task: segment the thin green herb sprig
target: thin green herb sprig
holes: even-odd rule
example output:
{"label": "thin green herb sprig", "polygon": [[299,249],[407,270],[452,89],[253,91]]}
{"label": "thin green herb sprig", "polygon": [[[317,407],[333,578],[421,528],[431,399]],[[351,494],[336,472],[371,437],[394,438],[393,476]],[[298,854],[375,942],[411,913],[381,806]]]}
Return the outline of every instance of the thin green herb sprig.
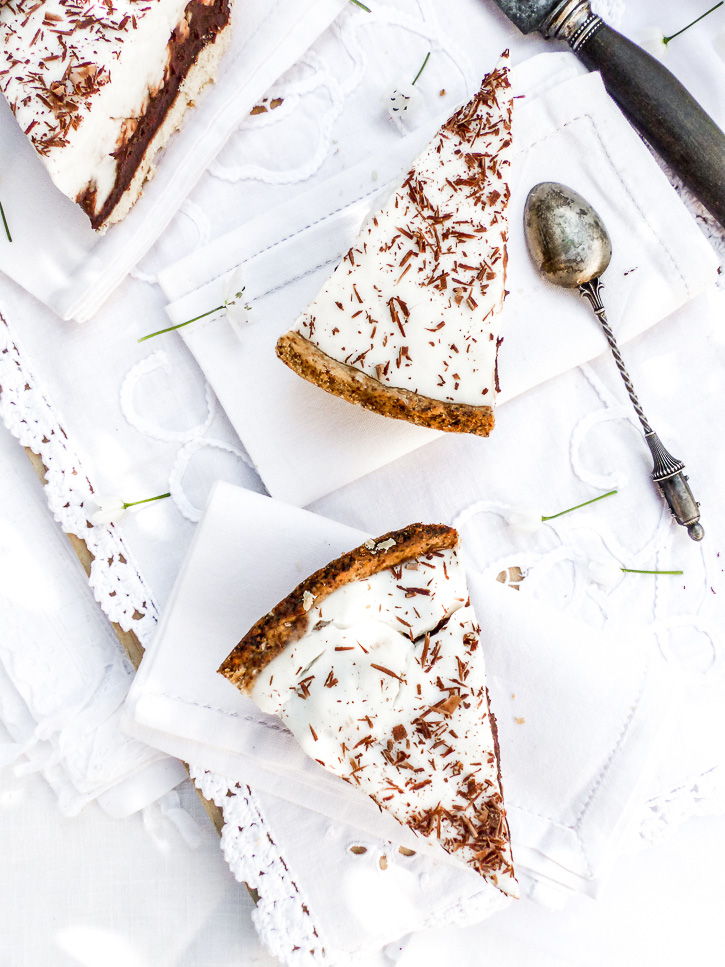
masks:
{"label": "thin green herb sprig", "polygon": [[568,508],[552,515],[542,515],[540,519],[544,522],[555,519],[576,510],[589,505],[618,493],[616,489],[610,491]]}
{"label": "thin green herb sprig", "polygon": [[224,303],[220,305],[184,322],[174,325],[165,328],[145,335],[140,338],[136,341],[140,343],[147,340],[166,333],[180,329],[224,309],[228,306]]}
{"label": "thin green herb sprig", "polygon": [[416,84],[426,67],[431,55],[431,51],[428,51],[421,65],[412,82],[413,87]]}
{"label": "thin green herb sprig", "polygon": [[172,495],[170,492],[165,493],[150,497],[135,501],[128,502],[124,501],[123,504],[123,509],[126,510],[134,506],[143,504],[168,498]]}
{"label": "thin green herb sprig", "polygon": [[684,575],[684,570],[654,570],[636,569],[621,567],[620,570],[624,573],[649,574],[650,575]]}
{"label": "thin green herb sprig", "polygon": [[686,25],[671,35],[662,37],[662,41],[665,46],[669,44],[672,40],[681,35],[705,18],[724,5],[725,0],[720,0],[720,1]]}
{"label": "thin green herb sprig", "polygon": [[2,203],[0,201],[0,214],[8,242],[12,242],[13,241],[4,210]]}
{"label": "thin green herb sprig", "polygon": [[[244,294],[245,288],[243,285],[239,289],[225,298],[221,304],[198,315],[188,320],[156,331],[145,335],[136,340],[140,343],[163,334],[177,330],[210,316],[218,312],[226,311],[239,304]],[[245,304],[243,309],[247,312],[251,310],[251,305]]]}

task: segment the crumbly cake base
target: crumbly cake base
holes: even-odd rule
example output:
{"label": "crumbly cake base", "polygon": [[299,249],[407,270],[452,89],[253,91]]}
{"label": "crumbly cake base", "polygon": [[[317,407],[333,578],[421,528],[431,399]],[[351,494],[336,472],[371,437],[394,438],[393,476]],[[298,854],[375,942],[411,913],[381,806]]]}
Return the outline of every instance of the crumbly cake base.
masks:
{"label": "crumbly cake base", "polygon": [[342,555],[307,578],[249,630],[217,670],[241,690],[248,691],[263,668],[289,644],[300,639],[309,629],[309,605],[305,609],[305,604],[311,594],[318,603],[343,585],[368,578],[379,572],[425,554],[455,547],[458,542],[457,530],[445,525],[415,523],[372,540]]}
{"label": "crumbly cake base", "polygon": [[214,81],[219,63],[231,41],[231,25],[227,24],[216,36],[215,40],[204,47],[197,56],[180,85],[176,95],[165,116],[146,149],[131,181],[107,217],[96,229],[101,235],[114,224],[125,218],[140,196],[146,183],[154,176],[156,157],[163,149],[171,137],[182,125],[185,113],[194,103],[206,86]]}
{"label": "crumbly cake base", "polygon": [[330,357],[297,331],[290,331],[278,339],[275,353],[286,365],[303,378],[331,394],[385,416],[444,432],[466,433],[486,437],[494,427],[494,411],[490,405],[478,406],[433,399],[408,390],[388,386],[361,371]]}

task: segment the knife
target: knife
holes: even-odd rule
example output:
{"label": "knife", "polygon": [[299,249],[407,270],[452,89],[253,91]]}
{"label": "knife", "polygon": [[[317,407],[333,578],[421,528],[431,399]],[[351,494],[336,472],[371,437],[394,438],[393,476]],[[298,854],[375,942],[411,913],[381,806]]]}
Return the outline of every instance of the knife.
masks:
{"label": "knife", "polygon": [[525,34],[538,30],[544,37],[564,40],[589,70],[598,70],[609,93],[649,143],[717,220],[725,227],[725,135],[687,90],[662,63],[610,27],[597,15],[592,12],[589,0],[493,0],[507,17]]}

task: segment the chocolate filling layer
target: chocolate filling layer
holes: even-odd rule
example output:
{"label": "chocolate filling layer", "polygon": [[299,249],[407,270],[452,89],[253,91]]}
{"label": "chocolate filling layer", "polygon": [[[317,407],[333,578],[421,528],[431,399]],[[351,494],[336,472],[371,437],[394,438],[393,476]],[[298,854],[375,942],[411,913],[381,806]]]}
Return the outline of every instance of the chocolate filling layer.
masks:
{"label": "chocolate filling layer", "polygon": [[216,39],[217,34],[228,24],[230,15],[230,0],[215,0],[205,3],[200,0],[191,0],[185,11],[185,21],[173,31],[168,45],[169,63],[164,84],[150,100],[144,113],[139,119],[132,133],[112,154],[117,162],[116,178],[112,189],[100,210],[96,212],[96,186],[91,182],[75,199],[89,217],[93,228],[98,229],[107,219],[130,184],[150,143],[173,105],[181,85],[199,53]]}

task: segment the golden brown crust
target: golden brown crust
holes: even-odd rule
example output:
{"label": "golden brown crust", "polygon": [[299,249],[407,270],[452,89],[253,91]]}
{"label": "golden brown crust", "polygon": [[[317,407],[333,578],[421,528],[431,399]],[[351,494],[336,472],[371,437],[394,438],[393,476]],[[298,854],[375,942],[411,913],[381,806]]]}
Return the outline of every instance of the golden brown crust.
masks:
{"label": "golden brown crust", "polygon": [[349,583],[367,578],[381,571],[426,554],[455,547],[458,541],[457,531],[445,525],[416,523],[399,530],[387,533],[342,555],[314,573],[299,585],[271,611],[256,622],[217,670],[243,691],[250,689],[260,671],[289,644],[301,638],[308,629],[309,618],[305,603],[311,594],[318,604],[335,590]]}
{"label": "golden brown crust", "polygon": [[445,432],[454,432],[488,436],[495,424],[492,406],[476,406],[433,399],[408,390],[388,386],[355,368],[332,358],[298,332],[290,331],[278,339],[276,350],[277,356],[298,375],[327,392],[391,418],[405,420],[414,424]]}

